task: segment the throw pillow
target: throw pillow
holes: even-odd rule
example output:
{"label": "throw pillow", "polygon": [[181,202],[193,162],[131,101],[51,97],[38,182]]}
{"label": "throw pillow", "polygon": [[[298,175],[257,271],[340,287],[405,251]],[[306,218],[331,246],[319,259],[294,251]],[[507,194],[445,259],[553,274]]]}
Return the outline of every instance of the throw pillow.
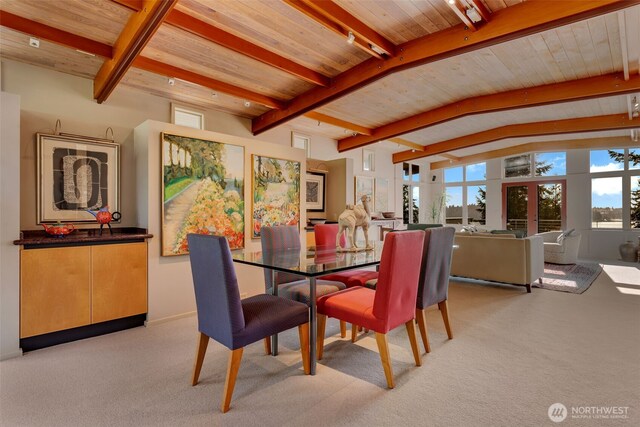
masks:
{"label": "throw pillow", "polygon": [[569,237],[575,230],[576,229],[571,229],[560,233],[557,238],[555,243],[562,244],[565,237]]}

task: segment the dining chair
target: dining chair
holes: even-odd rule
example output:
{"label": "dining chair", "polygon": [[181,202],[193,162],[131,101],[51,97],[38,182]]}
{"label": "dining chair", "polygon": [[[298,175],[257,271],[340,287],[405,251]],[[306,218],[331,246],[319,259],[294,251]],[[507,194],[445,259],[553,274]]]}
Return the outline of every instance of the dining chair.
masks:
{"label": "dining chair", "polygon": [[[300,276],[294,274],[276,271],[269,269],[264,269],[265,284],[267,293],[273,293],[274,286],[277,286],[277,295],[310,305],[310,287],[308,281]],[[301,249],[300,236],[297,226],[263,226],[261,229],[261,243],[263,256],[272,256],[286,249]],[[326,295],[346,288],[346,285],[340,282],[319,278],[316,282],[316,297]],[[340,324],[341,336],[346,336],[346,323],[342,322]]]}
{"label": "dining chair", "polygon": [[302,303],[266,294],[240,299],[238,284],[228,243],[225,237],[208,235],[190,234],[187,237],[196,302],[199,334],[192,377],[192,386],[197,384],[210,337],[231,350],[229,357],[221,407],[222,412],[228,412],[244,347],[252,343],[263,339],[267,342],[270,336],[297,326],[299,331],[300,345],[305,375],[310,373],[309,347],[309,322],[308,307]]}
{"label": "dining chair", "polygon": [[365,287],[353,287],[319,298],[317,307],[318,317],[318,325],[317,350],[318,360],[322,360],[324,341],[324,329],[327,317],[336,318],[374,331],[388,387],[395,388],[386,333],[404,323],[411,344],[416,366],[422,366],[417,344],[414,321],[416,302],[418,289],[417,285],[420,274],[420,263],[415,262],[416,257],[421,255],[424,238],[424,231],[417,230],[400,233],[391,233],[386,237],[382,253],[377,287],[375,291]]}
{"label": "dining chair", "polygon": [[425,235],[416,306],[416,317],[426,353],[430,353],[430,346],[428,340],[425,311],[430,305],[438,304],[449,340],[453,338],[450,324],[448,308],[448,290],[455,231],[454,227],[442,227],[425,230]]}
{"label": "dining chair", "polygon": [[[369,280],[377,277],[377,272],[363,269],[355,269],[321,276],[320,279],[340,282],[346,285],[346,287],[363,286]],[[316,244],[316,248],[325,247],[336,247],[336,237],[339,229],[338,224],[318,224],[314,226],[314,231]],[[343,247],[347,244],[343,234],[341,237],[341,246]]]}

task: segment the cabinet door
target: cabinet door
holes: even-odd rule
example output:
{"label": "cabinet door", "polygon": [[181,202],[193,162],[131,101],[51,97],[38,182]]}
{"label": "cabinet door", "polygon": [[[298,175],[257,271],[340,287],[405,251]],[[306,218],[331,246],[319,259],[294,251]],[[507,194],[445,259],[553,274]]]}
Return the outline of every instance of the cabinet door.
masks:
{"label": "cabinet door", "polygon": [[21,250],[21,313],[20,334],[21,338],[72,328],[89,324],[91,320],[90,283],[91,247],[69,247],[67,248],[35,249]]}
{"label": "cabinet door", "polygon": [[92,324],[147,312],[147,243],[138,243],[100,245],[92,246]]}

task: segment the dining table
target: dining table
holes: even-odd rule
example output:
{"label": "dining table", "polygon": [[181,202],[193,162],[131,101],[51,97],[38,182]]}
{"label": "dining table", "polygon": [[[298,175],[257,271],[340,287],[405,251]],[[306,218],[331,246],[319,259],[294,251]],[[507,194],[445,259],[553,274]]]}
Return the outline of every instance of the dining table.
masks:
{"label": "dining table", "polygon": [[[308,280],[310,291],[310,303],[309,312],[310,334],[309,347],[311,376],[316,374],[316,341],[317,337],[316,288],[316,281],[321,276],[348,270],[370,267],[380,264],[383,242],[371,242],[372,248],[368,250],[348,251],[337,251],[335,246],[325,247],[291,248],[272,252],[258,251],[248,248],[232,251],[233,262],[262,268],[274,277],[272,283],[276,283],[275,276],[276,271],[298,275]],[[277,335],[273,335],[272,340],[272,354],[277,356],[278,350]],[[277,295],[277,285],[270,290],[272,294]]]}

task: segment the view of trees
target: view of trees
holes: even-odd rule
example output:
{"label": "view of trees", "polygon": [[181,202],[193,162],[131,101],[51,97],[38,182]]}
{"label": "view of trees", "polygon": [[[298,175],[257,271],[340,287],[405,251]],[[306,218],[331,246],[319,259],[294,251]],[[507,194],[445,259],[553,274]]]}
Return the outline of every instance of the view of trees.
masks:
{"label": "view of trees", "polygon": [[412,219],[411,223],[419,223],[419,208],[415,202],[416,202],[411,196],[409,191],[411,187],[408,185],[403,185],[403,223],[409,223],[409,216],[410,206],[409,204],[411,200],[411,205]]}
{"label": "view of trees", "polygon": [[[632,183],[632,189],[635,183],[636,189],[631,191],[630,208],[630,219],[632,228],[640,228],[640,177],[633,177],[637,181]],[[630,150],[629,151],[629,164],[634,167],[640,165],[640,153]],[[624,153],[620,153],[612,150],[608,150],[608,153],[611,159],[620,163],[624,163]],[[595,217],[596,212],[595,211],[593,221],[598,221]],[[602,216],[602,212],[598,212],[598,215]]]}

